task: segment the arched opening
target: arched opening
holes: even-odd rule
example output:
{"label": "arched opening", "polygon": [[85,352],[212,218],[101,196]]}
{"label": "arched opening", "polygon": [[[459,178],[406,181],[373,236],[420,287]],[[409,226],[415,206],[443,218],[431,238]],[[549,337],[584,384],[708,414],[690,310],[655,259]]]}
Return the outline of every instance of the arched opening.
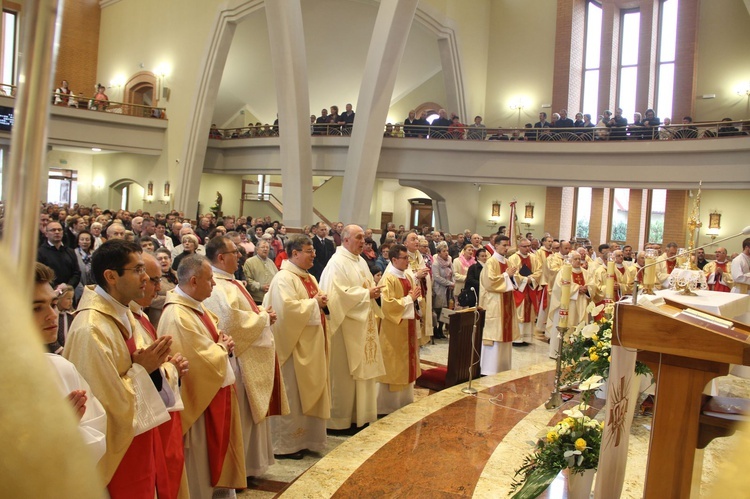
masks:
{"label": "arched opening", "polygon": [[142,201],[144,197],[144,187],[131,179],[120,179],[110,184],[109,195],[109,206],[116,207],[124,210],[133,211],[137,209],[136,204],[140,209],[142,206]]}
{"label": "arched opening", "polygon": [[157,107],[159,99],[157,78],[153,73],[146,71],[141,71],[132,76],[124,86],[123,97],[124,103],[129,104],[134,104],[128,114],[150,116],[150,111],[146,112],[144,108],[139,106]]}

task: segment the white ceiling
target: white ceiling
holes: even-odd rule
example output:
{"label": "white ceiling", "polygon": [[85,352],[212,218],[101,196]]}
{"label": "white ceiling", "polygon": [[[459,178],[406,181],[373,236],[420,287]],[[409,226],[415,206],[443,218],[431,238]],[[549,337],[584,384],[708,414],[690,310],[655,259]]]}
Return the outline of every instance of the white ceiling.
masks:
{"label": "white ceiling", "polygon": [[[321,108],[337,104],[342,112],[346,103],[351,102],[355,108],[362,75],[378,7],[376,3],[368,0],[302,0],[302,10],[305,33],[311,114],[319,115]],[[275,120],[277,110],[275,86],[271,63],[267,24],[264,9],[259,9],[237,26],[220,86],[213,119],[220,126],[234,117],[243,108],[265,123]],[[436,36],[417,22],[412,27],[395,85],[392,104],[412,91],[441,70],[441,65]]]}

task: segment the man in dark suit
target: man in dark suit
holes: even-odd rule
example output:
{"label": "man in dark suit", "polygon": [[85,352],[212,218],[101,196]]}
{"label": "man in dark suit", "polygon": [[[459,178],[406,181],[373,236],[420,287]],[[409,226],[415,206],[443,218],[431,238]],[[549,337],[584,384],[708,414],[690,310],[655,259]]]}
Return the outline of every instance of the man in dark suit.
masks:
{"label": "man in dark suit", "polygon": [[309,272],[319,280],[323,270],[335,251],[334,242],[327,238],[328,232],[328,228],[325,223],[319,222],[314,230],[316,234],[313,238],[313,247],[316,252],[313,265]]}
{"label": "man in dark suit", "polygon": [[[535,123],[533,127],[536,128],[550,128],[550,123],[546,121],[547,119],[547,112],[539,112],[539,122]],[[540,140],[540,133],[538,132],[533,134],[527,134],[530,140]]]}

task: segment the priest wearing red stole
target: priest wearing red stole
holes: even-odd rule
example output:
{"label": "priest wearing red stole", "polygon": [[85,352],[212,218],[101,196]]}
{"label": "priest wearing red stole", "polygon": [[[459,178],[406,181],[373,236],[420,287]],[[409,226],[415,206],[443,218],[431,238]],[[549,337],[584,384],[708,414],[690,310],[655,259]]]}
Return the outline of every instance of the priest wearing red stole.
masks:
{"label": "priest wearing red stole", "polygon": [[715,260],[709,262],[704,266],[703,271],[705,273],[707,282],[710,290],[722,292],[730,292],[734,284],[731,273],[731,262],[727,260],[727,250],[723,247],[718,247],[715,251]]}
{"label": "priest wearing red stole", "polygon": [[[188,362],[180,353],[172,353],[160,368],[161,374],[167,386],[160,394],[171,417],[170,420],[158,426],[156,453],[156,488],[159,499],[169,499],[189,497],[184,461],[181,418],[179,413],[184,407],[180,394],[179,379],[188,372]],[[149,279],[146,284],[145,293],[143,297],[130,302],[130,309],[136,320],[134,335],[137,348],[146,348],[157,340],[156,328],[154,327],[144,309],[148,308],[160,291],[162,271],[159,263],[153,255],[144,252],[143,257],[146,273]]]}
{"label": "priest wearing red stole", "polygon": [[549,304],[549,296],[551,292],[551,288],[557,271],[549,266],[554,254],[553,249],[553,238],[549,235],[545,235],[541,240],[542,247],[534,254],[542,271],[540,278],[538,292],[537,291],[538,308],[537,319],[534,330],[534,337],[542,341],[548,341],[544,333],[546,326]]}
{"label": "priest wearing red stole", "polygon": [[528,346],[532,341],[534,328],[539,307],[538,294],[542,272],[539,261],[531,252],[531,242],[523,237],[518,243],[518,251],[508,258],[509,265],[519,269],[518,273],[523,277],[527,278],[524,284],[520,285],[514,292],[515,303],[520,335],[519,339],[513,342],[513,346]]}
{"label": "priest wearing red stole", "polygon": [[389,254],[390,262],[379,284],[383,286],[381,301],[383,317],[380,327],[380,340],[386,372],[379,380],[378,414],[389,414],[412,402],[414,398],[414,383],[420,373],[418,330],[419,332],[419,303],[421,296],[421,286],[415,284],[413,278],[405,272],[409,264],[406,246],[397,244],[391,247]]}
{"label": "priest wearing red stole", "polygon": [[678,247],[674,241],[667,244],[665,253],[659,256],[656,261],[656,289],[668,289],[669,287],[668,279],[676,265],[676,259]]}
{"label": "priest wearing red stole", "polygon": [[519,331],[513,293],[522,284],[526,282],[526,278],[517,274],[518,268],[509,264],[505,257],[509,248],[509,237],[500,234],[495,241],[495,252],[487,261],[481,273],[480,278],[479,306],[486,310],[480,366],[482,375],[490,375],[511,369],[511,345],[513,340],[519,338]]}
{"label": "priest wearing red stole", "polygon": [[280,271],[274,276],[264,300],[263,306],[277,310],[278,318],[272,328],[279,361],[289,403],[290,415],[271,417],[274,452],[287,458],[302,459],[304,451],[322,452],[326,446],[326,422],[331,416],[331,402],[329,376],[329,344],[326,320],[323,311],[327,303],[327,296],[319,290],[315,277],[308,273],[314,262],[314,249],[309,236],[293,235],[288,238],[285,249],[289,259],[282,262]]}
{"label": "priest wearing red stole", "polygon": [[[615,303],[628,293],[628,270],[624,263],[624,255],[622,250],[616,250],[612,252],[614,263],[614,279],[613,294],[612,298]],[[595,279],[598,287],[598,291],[599,301],[595,304],[599,305],[606,297],[606,292],[608,273],[609,261],[606,264],[597,266],[593,273]]]}
{"label": "priest wearing red stole", "polygon": [[234,275],[239,267],[239,250],[230,237],[220,236],[212,239],[206,246],[206,256],[210,260],[216,285],[210,297],[204,301],[205,307],[216,315],[223,330],[232,336],[235,342],[234,356],[230,360],[237,378],[236,388],[241,418],[245,455],[245,471],[249,481],[254,477],[263,475],[274,462],[269,416],[288,414],[289,408],[277,358],[271,325],[276,321],[276,313],[270,308],[258,307],[243,283],[235,279]]}
{"label": "priest wearing red stole", "polygon": [[77,313],[69,331],[64,355],[88,382],[104,408],[107,416],[106,452],[97,465],[110,497],[128,499],[153,499],[157,488],[156,463],[158,426],[171,420],[160,393],[170,389],[160,370],[170,353],[171,337],[165,336],[145,347],[136,343],[136,320],[128,306],[131,301],[143,297],[148,279],[140,246],[123,240],[111,240],[101,245],[92,256],[92,269],[98,286],[85,288]]}
{"label": "priest wearing red stole", "polygon": [[195,254],[183,258],[177,272],[179,285],[167,294],[163,313],[158,326],[158,337],[170,332],[173,336],[175,350],[181,352],[190,364],[190,374],[183,379],[181,390],[185,410],[181,411],[185,451],[185,461],[191,497],[207,498],[216,497],[234,497],[234,489],[246,488],[245,463],[238,402],[234,387],[235,377],[229,359],[234,347],[234,340],[218,328],[216,316],[205,308],[201,303],[211,295],[214,284],[212,269],[206,257]]}

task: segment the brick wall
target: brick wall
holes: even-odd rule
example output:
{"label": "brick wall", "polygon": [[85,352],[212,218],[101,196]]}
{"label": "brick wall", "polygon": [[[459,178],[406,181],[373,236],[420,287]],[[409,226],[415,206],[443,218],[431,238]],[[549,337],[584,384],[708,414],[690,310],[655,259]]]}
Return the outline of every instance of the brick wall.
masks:
{"label": "brick wall", "polygon": [[629,195],[627,231],[627,243],[638,249],[640,238],[645,229],[641,222],[644,220],[642,210],[643,190],[639,189],[631,189]]}
{"label": "brick wall", "polygon": [[675,78],[672,120],[679,123],[683,116],[694,116],[695,107],[695,96],[697,80],[697,51],[699,16],[699,0],[679,0],[678,23],[675,60]]}
{"label": "brick wall", "polygon": [[668,190],[666,200],[665,221],[664,226],[663,247],[670,242],[678,243],[678,247],[684,247],[686,243],[687,231],[687,217],[689,208],[693,200],[689,196],[689,191],[685,190]]}
{"label": "brick wall", "polygon": [[586,0],[559,0],[558,5],[556,27],[555,54],[555,66],[553,70],[553,80],[552,113],[564,108],[569,110],[571,115],[580,108],[581,100],[585,26],[585,14]]}
{"label": "brick wall", "polygon": [[560,215],[562,207],[562,193],[563,189],[560,187],[547,187],[546,190],[545,211],[544,218],[544,233],[550,233],[555,239],[558,235],[560,230]]}
{"label": "brick wall", "polygon": [[575,208],[574,204],[575,198],[575,187],[564,187],[562,190],[562,197],[560,215],[560,228],[558,234],[560,240],[570,240],[574,234],[573,229],[574,221],[573,223]]}
{"label": "brick wall", "polygon": [[[86,97],[94,96],[94,87],[97,82],[97,67],[100,21],[101,12],[98,0],[65,0],[64,7],[60,44],[55,75],[55,89],[59,86],[63,78],[69,82],[69,88],[77,94],[83,92]],[[109,81],[101,81],[105,86],[109,86]]]}
{"label": "brick wall", "polygon": [[603,213],[608,211],[608,206],[604,207],[604,189],[600,188],[592,188],[590,220],[589,231],[589,238],[593,246],[596,247],[602,243],[601,238],[601,233],[604,228],[606,231],[606,223],[603,228]]}

